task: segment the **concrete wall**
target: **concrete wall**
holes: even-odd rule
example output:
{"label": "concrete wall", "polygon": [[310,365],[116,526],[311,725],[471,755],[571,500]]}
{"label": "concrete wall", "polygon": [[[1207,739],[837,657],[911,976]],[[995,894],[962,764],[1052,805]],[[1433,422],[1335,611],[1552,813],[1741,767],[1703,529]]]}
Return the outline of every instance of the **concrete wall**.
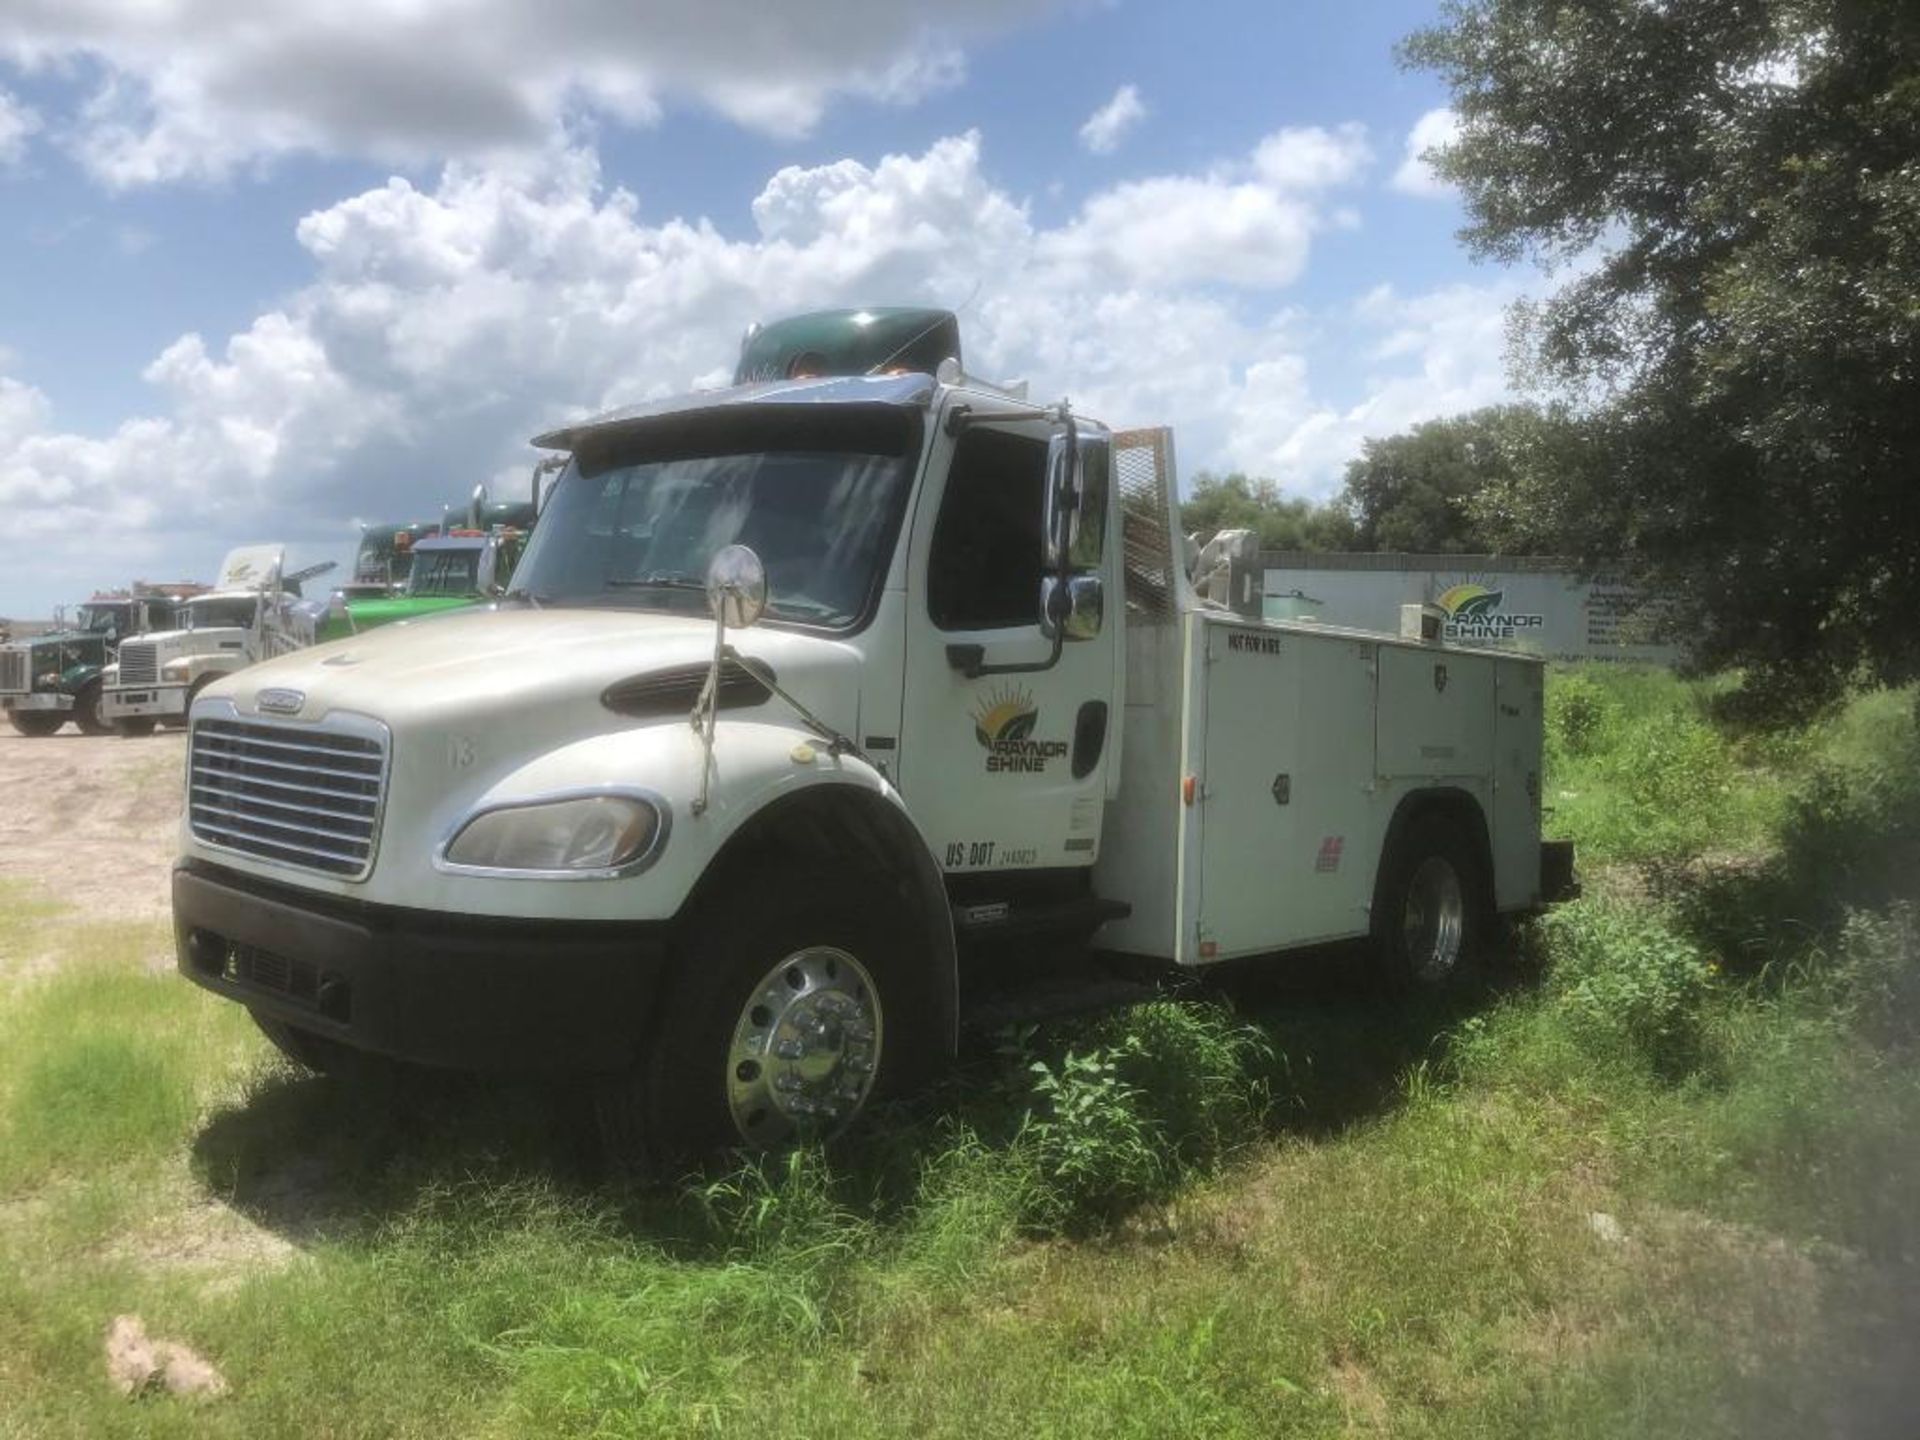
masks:
{"label": "concrete wall", "polygon": [[1655,641],[1660,605],[1613,574],[1583,575],[1564,560],[1536,557],[1286,553],[1262,555],[1269,616],[1314,619],[1330,624],[1397,631],[1402,604],[1433,603],[1448,611],[1447,636],[1459,642],[1547,655],[1551,658],[1673,663],[1680,657],[1680,646]]}

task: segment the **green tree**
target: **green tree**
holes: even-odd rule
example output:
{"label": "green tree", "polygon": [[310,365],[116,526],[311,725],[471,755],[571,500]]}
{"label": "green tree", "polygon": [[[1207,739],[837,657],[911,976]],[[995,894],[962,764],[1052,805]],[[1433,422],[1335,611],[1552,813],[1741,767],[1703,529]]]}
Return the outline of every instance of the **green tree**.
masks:
{"label": "green tree", "polygon": [[1342,500],[1357,522],[1356,549],[1440,554],[1491,553],[1520,538],[1519,527],[1511,523],[1502,528],[1485,523],[1476,505],[1483,490],[1512,480],[1516,452],[1543,418],[1527,406],[1499,406],[1423,423],[1402,434],[1365,440],[1361,456],[1348,464]]}
{"label": "green tree", "polygon": [[1438,72],[1451,87],[1459,138],[1434,156],[1437,172],[1460,187],[1470,220],[1462,238],[1481,256],[1573,261],[1570,280],[1520,317],[1535,378],[1587,412],[1586,444],[1553,467],[1523,463],[1484,509],[1552,532],[1580,555],[1617,557],[1676,600],[1675,614],[1702,664],[1746,666],[1748,697],[1777,713],[1810,707],[1860,677],[1902,683],[1920,671],[1920,176],[1920,4],[1896,0],[1449,0],[1441,23],[1409,38],[1403,58]]}
{"label": "green tree", "polygon": [[1282,497],[1276,483],[1269,479],[1252,479],[1237,472],[1222,476],[1203,471],[1196,475],[1188,498],[1181,506],[1182,525],[1204,542],[1222,529],[1243,528],[1258,532],[1263,550],[1344,551],[1355,548],[1353,519],[1337,501],[1319,505],[1307,499]]}

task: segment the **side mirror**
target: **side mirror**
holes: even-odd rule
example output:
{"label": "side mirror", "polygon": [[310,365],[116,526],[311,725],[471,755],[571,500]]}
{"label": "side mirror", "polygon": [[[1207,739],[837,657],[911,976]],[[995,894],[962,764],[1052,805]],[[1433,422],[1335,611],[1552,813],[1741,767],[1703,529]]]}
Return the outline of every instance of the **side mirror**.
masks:
{"label": "side mirror", "polygon": [[714,556],[707,573],[706,586],[710,610],[725,628],[743,629],[753,626],[763,614],[768,598],[767,579],[762,561],[750,547],[736,544],[725,547]]}
{"label": "side mirror", "polygon": [[1041,603],[1044,631],[1050,635],[1057,632],[1065,640],[1071,642],[1092,640],[1101,633],[1104,617],[1104,593],[1102,581],[1097,575],[1076,575],[1062,582],[1052,575],[1042,580]]}
{"label": "side mirror", "polygon": [[1057,574],[1064,570],[1072,533],[1074,511],[1077,499],[1076,450],[1073,431],[1052,435],[1048,446],[1043,510],[1044,566],[1048,572]]}
{"label": "side mirror", "polygon": [[1099,568],[1103,560],[1109,486],[1110,448],[1104,436],[1071,432],[1054,435],[1049,443],[1044,518],[1045,568],[1051,573]]}

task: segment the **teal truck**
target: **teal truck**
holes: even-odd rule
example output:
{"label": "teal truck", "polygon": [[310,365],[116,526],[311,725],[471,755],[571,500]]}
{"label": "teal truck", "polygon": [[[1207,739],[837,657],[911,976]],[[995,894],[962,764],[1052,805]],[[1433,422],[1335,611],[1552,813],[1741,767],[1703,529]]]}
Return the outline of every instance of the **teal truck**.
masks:
{"label": "teal truck", "polygon": [[50,736],[71,721],[85,734],[104,734],[111,728],[100,712],[104,671],[113,663],[123,638],[171,628],[181,605],[206,587],[195,585],[149,585],[139,582],[126,592],[100,593],[77,607],[71,621],[62,620],[52,630],[0,646],[0,704],[16,732],[29,737]]}

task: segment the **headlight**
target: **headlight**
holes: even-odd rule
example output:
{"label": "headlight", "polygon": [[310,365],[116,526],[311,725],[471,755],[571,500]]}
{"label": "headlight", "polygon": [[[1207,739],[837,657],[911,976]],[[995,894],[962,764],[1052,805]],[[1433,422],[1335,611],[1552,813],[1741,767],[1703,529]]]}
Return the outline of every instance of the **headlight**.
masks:
{"label": "headlight", "polygon": [[590,795],[576,798],[506,807],[483,812],[467,822],[448,845],[443,857],[448,864],[486,869],[572,873],[617,870],[647,855],[662,833],[662,811],[648,801],[628,795]]}
{"label": "headlight", "polygon": [[166,662],[161,669],[163,678],[175,680],[186,680],[191,667],[191,660],[184,658]]}

